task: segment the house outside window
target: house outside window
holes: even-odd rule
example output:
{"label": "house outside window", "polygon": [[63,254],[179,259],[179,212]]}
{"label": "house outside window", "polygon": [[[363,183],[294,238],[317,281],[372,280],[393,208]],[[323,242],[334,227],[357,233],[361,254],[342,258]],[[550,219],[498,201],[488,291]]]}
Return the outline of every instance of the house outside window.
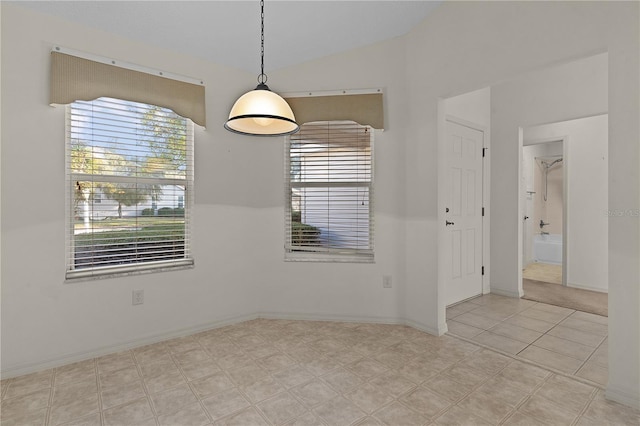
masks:
{"label": "house outside window", "polygon": [[286,185],[285,232],[285,260],[366,262],[372,262],[374,258],[373,219],[373,132],[371,128],[351,121],[329,121],[303,124],[299,132],[287,138],[285,166]]}
{"label": "house outside window", "polygon": [[77,101],[67,106],[67,173],[70,196],[67,247],[67,278],[72,279],[189,266],[193,264],[189,237],[193,180],[193,123],[168,109],[152,105],[109,98],[100,98],[93,101]]}

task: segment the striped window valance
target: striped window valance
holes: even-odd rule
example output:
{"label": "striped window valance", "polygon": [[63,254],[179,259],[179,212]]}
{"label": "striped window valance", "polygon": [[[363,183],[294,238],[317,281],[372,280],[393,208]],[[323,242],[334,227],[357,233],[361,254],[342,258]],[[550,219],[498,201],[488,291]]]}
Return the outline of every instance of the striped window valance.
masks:
{"label": "striped window valance", "polygon": [[344,120],[353,121],[380,130],[384,129],[383,93],[344,93],[346,94],[312,95],[284,95],[285,99],[291,107],[297,123],[301,124],[320,121],[340,121]]}
{"label": "striped window valance", "polygon": [[204,84],[196,84],[115,65],[92,60],[64,53],[52,51],[51,59],[50,104],[68,104],[78,101],[89,101],[104,97],[114,98],[154,105],[170,109],[181,116],[191,119],[195,124],[206,127],[205,98],[205,89]]}

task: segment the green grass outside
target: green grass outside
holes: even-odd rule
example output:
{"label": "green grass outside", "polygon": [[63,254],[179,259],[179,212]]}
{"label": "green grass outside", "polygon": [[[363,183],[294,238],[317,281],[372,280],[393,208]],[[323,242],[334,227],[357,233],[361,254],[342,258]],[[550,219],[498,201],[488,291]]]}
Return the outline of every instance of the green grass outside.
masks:
{"label": "green grass outside", "polygon": [[[151,216],[139,216],[137,217],[109,218],[109,219],[90,221],[95,230],[96,229],[114,227],[139,227],[181,223],[184,224],[184,218],[182,217],[177,218],[173,217]],[[76,221],[74,225],[75,230],[79,230],[84,229],[84,221]]]}
{"label": "green grass outside", "polygon": [[[76,233],[74,238],[77,246],[88,246],[96,244],[104,245],[111,244],[121,244],[173,240],[175,241],[184,240],[185,227],[184,218],[152,217],[134,217],[136,218],[109,219],[98,221],[92,221],[92,225],[95,232],[83,233]],[[74,227],[76,231],[80,231],[84,229],[84,223],[77,221]]]}

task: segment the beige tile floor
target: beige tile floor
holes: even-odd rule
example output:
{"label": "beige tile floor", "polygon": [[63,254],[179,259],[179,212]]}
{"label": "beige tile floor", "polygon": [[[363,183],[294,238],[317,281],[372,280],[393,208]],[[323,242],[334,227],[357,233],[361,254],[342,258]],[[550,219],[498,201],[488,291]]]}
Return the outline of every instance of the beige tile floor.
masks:
{"label": "beige tile floor", "polygon": [[[640,412],[605,400],[600,387],[478,345],[453,336],[433,337],[407,326],[391,325],[257,319],[20,377],[1,381],[1,425],[308,425],[405,425],[564,424],[568,425],[639,424]],[[580,347],[601,346],[606,337],[598,335],[601,325],[573,312],[567,313],[524,301],[507,301],[495,296],[486,296],[450,309],[452,329],[474,338],[486,332],[479,323],[503,334],[488,332],[487,336],[520,337],[520,330],[529,340],[542,333],[549,339],[537,346],[506,337],[534,348],[530,359],[547,359],[534,351],[548,351],[561,356],[564,349],[558,342],[574,335],[584,336]],[[587,360],[601,362],[606,353],[593,351]],[[546,314],[566,325],[554,325]]]}
{"label": "beige tile floor", "polygon": [[558,284],[562,284],[562,265],[556,265],[534,262],[526,266],[523,270],[523,278],[527,279]]}
{"label": "beige tile floor", "polygon": [[531,361],[560,372],[589,380],[606,387],[608,376],[608,318],[561,307],[520,299],[515,299],[492,295],[487,295],[447,308],[447,322],[450,333],[506,353]]}

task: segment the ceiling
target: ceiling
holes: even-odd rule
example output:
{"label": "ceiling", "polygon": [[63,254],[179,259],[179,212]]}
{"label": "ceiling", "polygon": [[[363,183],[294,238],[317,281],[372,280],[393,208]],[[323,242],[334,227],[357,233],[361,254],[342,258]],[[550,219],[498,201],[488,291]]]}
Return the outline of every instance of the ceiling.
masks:
{"label": "ceiling", "polygon": [[[99,29],[141,42],[174,50],[210,61],[256,73],[260,72],[260,5],[258,0],[212,1],[110,1],[19,1],[15,4]],[[321,1],[293,0],[289,1],[267,0],[265,4],[265,72],[281,68],[400,36],[407,33],[441,3],[440,1],[412,0],[378,1],[349,1],[327,0]]]}

